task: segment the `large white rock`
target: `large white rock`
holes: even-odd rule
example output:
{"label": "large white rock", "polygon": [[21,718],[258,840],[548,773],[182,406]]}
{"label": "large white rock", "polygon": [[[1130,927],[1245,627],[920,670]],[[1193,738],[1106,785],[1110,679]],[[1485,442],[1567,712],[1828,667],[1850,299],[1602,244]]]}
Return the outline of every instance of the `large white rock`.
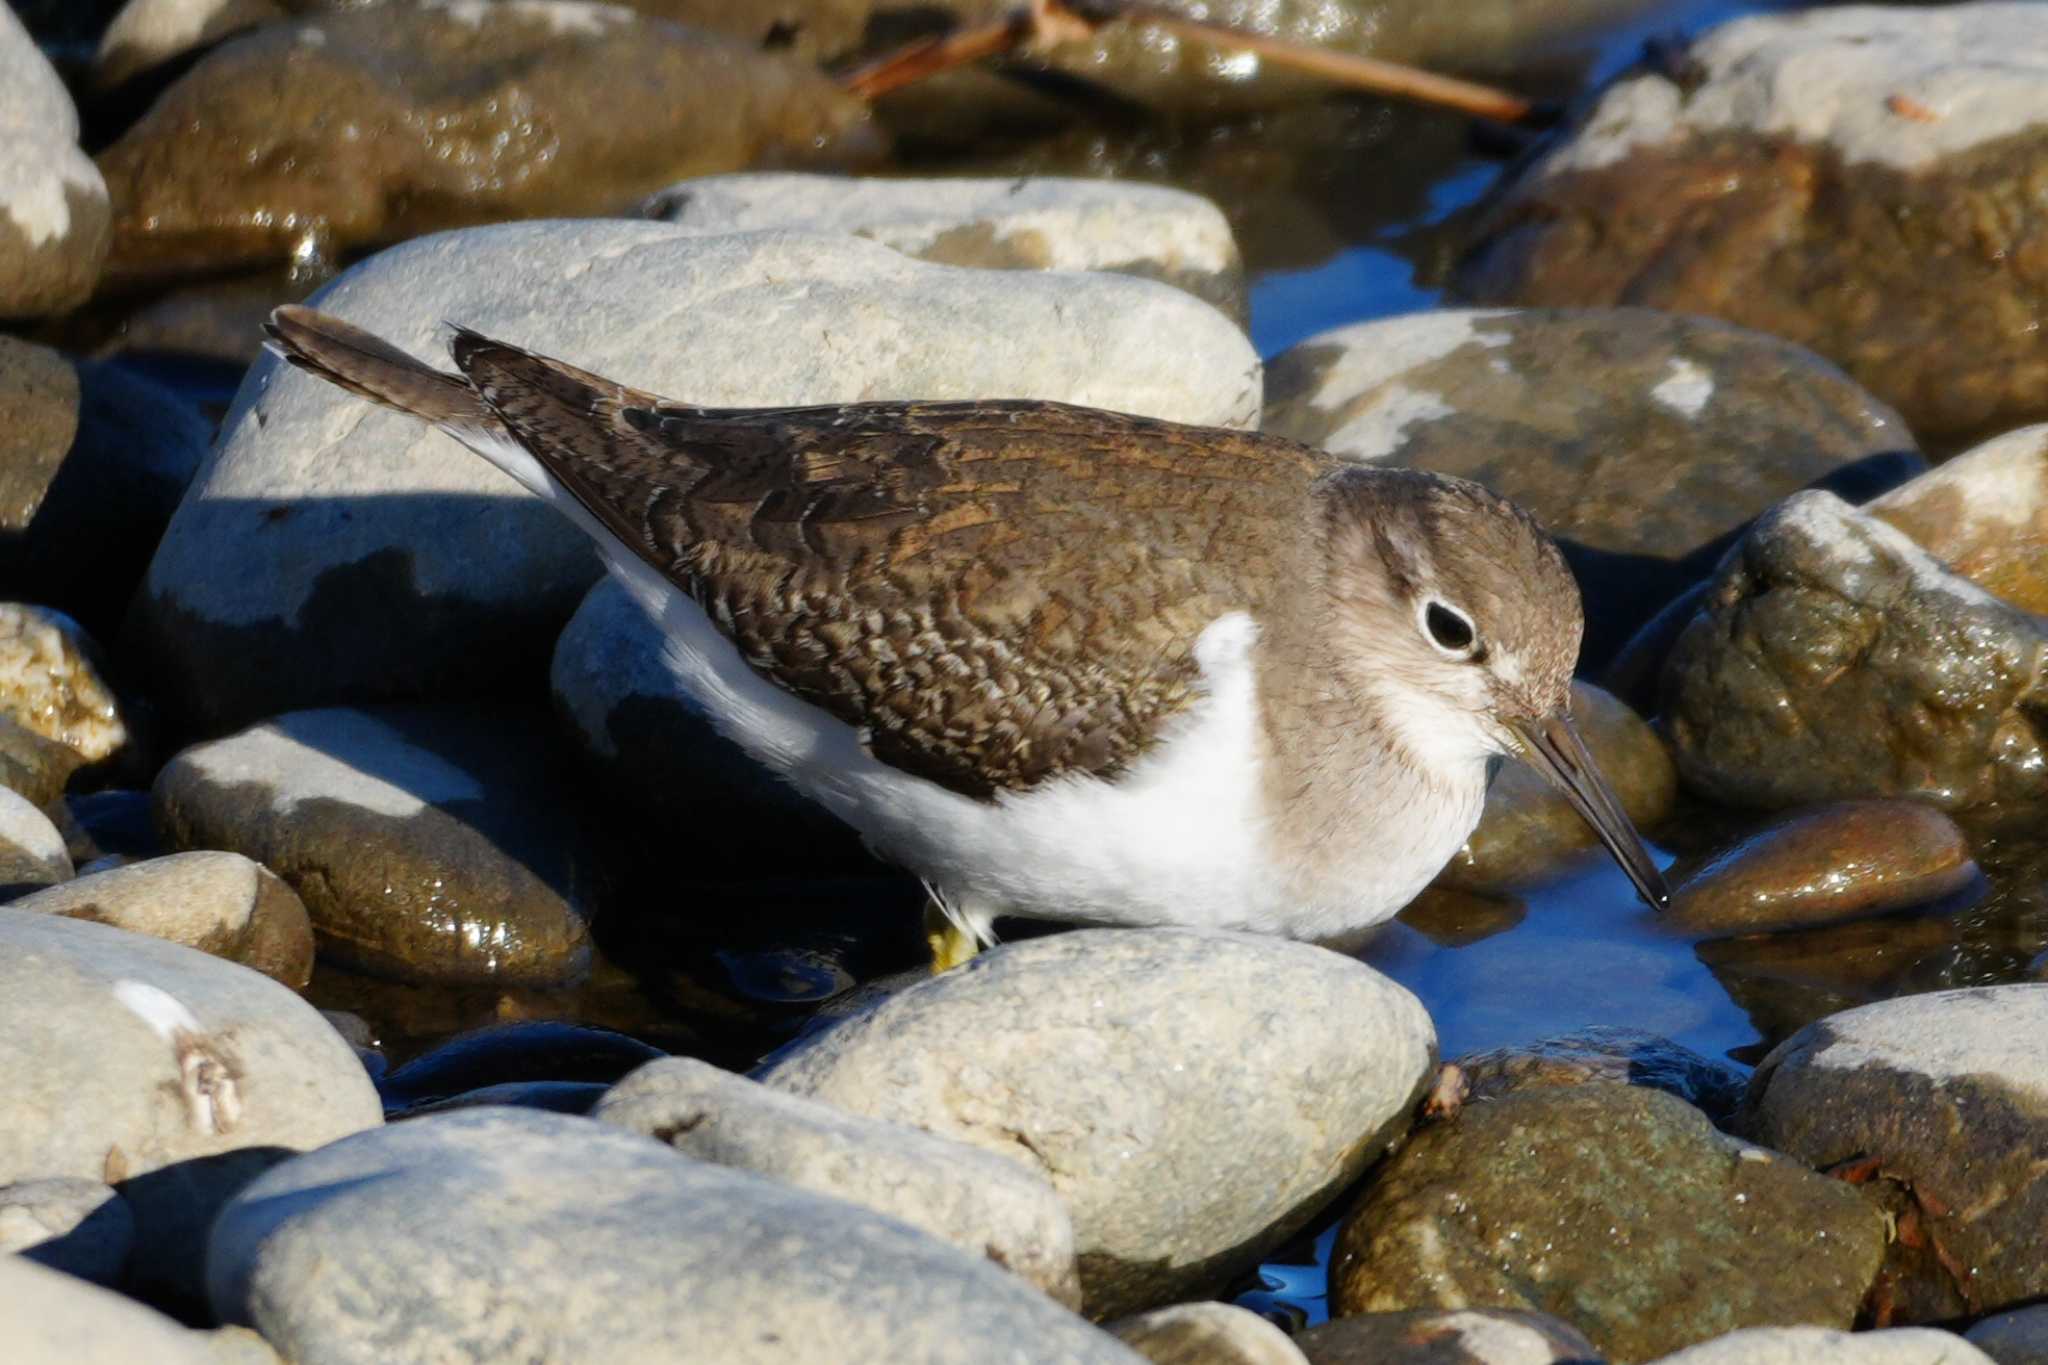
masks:
{"label": "large white rock", "polygon": [[1993,1365],[1990,1357],[1953,1334],[1935,1329],[1911,1328],[1851,1333],[1816,1327],[1749,1328],[1667,1355],[1651,1365]]}
{"label": "large white rock", "polygon": [[1047,1179],[990,1153],[898,1124],[883,1122],[776,1090],[694,1059],[677,1057],[648,1063],[617,1083],[590,1113],[597,1121],[660,1139],[689,1157],[759,1174],[796,1187],[856,1203],[910,1224],[974,1255],[987,1257],[1073,1308],[1080,1304],[1071,1219]]}
{"label": "large white rock", "polygon": [[200,1230],[221,1199],[274,1149],[306,1150],[382,1122],[381,1103],[353,1052],[311,1005],[266,976],[189,948],[90,922],[0,908],[0,1075],[7,1077],[7,1103],[0,1106],[0,1185],[51,1177],[79,1177],[119,1185],[136,1211],[139,1274],[174,1284],[197,1263],[201,1248],[177,1239]]}
{"label": "large white rock", "polygon": [[1267,937],[1178,930],[1092,930],[1004,946],[913,987],[833,1029],[774,1065],[764,1078],[771,1085],[872,1116],[909,1124],[1007,1156],[1049,1177],[1073,1215],[1087,1309],[1100,1317],[1133,1311],[1216,1286],[1302,1225],[1402,1133],[1435,1063],[1435,1035],[1425,1010],[1406,990],[1353,959],[1316,947]]}
{"label": "large white rock", "polygon": [[846,233],[882,243],[908,256],[943,264],[994,268],[1111,271],[1158,279],[1184,289],[1239,318],[1244,312],[1242,260],[1226,217],[1214,204],[1198,195],[1162,186],[1095,179],[1051,177],[900,179],[758,172],[709,176],[681,182],[656,197],[657,216],[693,230],[714,233],[784,228]]}
{"label": "large white rock", "polygon": [[751,1365],[784,1362],[1135,1365],[1138,1357],[1010,1275],[885,1216],[760,1177],[680,1156],[656,1141],[580,1118],[511,1108],[481,1108],[409,1121],[339,1142],[271,1170],[224,1209],[213,1231],[207,1266],[211,1304],[223,1319],[254,1324],[290,1360],[327,1365],[545,1358],[553,1365],[699,1360]]}
{"label": "large white rock", "polygon": [[68,309],[84,301],[92,292],[108,247],[110,219],[107,190],[98,169],[78,146],[79,124],[75,107],[60,78],[10,7],[0,6],[0,318],[34,316]]}
{"label": "large white rock", "polygon": [[[1261,368],[1246,337],[1216,310],[1157,282],[1090,273],[978,271],[930,265],[848,236],[778,232],[707,237],[665,223],[555,220],[494,226],[417,239],[374,256],[333,282],[311,302],[446,367],[446,321],[458,322],[665,396],[707,405],[811,404],[894,398],[1049,398],[1196,423],[1256,424]],[[543,667],[544,652],[599,570],[582,532],[454,440],[267,358],[250,369],[215,450],[166,532],[140,594],[142,626],[174,706],[213,728],[305,705],[415,695],[470,695]]]}
{"label": "large white rock", "polygon": [[0,1356],[11,1365],[210,1365],[220,1359],[211,1353],[208,1334],[191,1331],[170,1318],[121,1295],[15,1255],[0,1255]]}

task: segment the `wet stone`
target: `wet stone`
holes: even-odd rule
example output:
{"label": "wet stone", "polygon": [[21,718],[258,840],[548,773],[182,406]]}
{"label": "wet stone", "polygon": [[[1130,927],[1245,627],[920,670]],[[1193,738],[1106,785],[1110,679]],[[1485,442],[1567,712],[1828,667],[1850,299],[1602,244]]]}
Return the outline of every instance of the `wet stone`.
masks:
{"label": "wet stone", "polygon": [[1055,177],[987,179],[883,179],[756,173],[706,177],[674,185],[655,198],[655,217],[698,231],[712,233],[784,228],[846,233],[882,243],[908,256],[941,264],[1001,269],[1109,271],[1153,279],[1185,289],[1241,323],[1247,315],[1241,259],[1228,222],[1217,207],[1200,196],[1158,185]]}
{"label": "wet stone", "polygon": [[1426,889],[1397,915],[1401,923],[1420,932],[1440,947],[1465,947],[1514,928],[1525,920],[1529,907],[1521,900],[1482,895],[1453,888],[1440,881]]}
{"label": "wet stone", "polygon": [[82,303],[92,294],[108,249],[109,225],[108,193],[102,177],[78,145],[79,125],[75,105],[58,75],[11,8],[0,12],[0,318],[28,318],[60,313]]}
{"label": "wet stone", "polygon": [[1822,492],[1796,495],[1763,516],[1722,563],[1695,616],[1676,640],[1664,667],[1662,720],[1685,785],[1724,805],[1774,808],[1875,796],[1911,796],[1948,810],[2048,799],[2048,742],[2038,725],[2048,633],[2042,619],[2000,601],[1946,568],[1897,529]]}
{"label": "wet stone", "polygon": [[1563,1087],[1594,1083],[1633,1085],[1663,1091],[1699,1109],[1718,1122],[1736,1110],[1747,1084],[1747,1075],[1733,1065],[1705,1057],[1662,1036],[1624,1026],[1597,1026],[1529,1043],[1460,1056],[1454,1063],[1464,1075],[1468,1103],[1492,1099],[1524,1090]]}
{"label": "wet stone", "polygon": [[1937,992],[1875,1003],[1822,1019],[1780,1045],[1758,1067],[1742,1122],[1746,1132],[1816,1167],[1856,1180],[1902,1230],[1887,1252],[1882,1294],[1896,1323],[1940,1320],[2017,1305],[2048,1293],[2048,1263],[2041,1255],[2040,1229],[2048,1223],[2048,1171],[2039,1158],[2048,1148],[2048,1067],[2038,1042],[2048,1034],[2048,984],[2024,983]]}
{"label": "wet stone", "polygon": [[1307,1330],[1296,1341],[1310,1365],[1552,1365],[1595,1365],[1600,1354],[1582,1334],[1562,1320],[1543,1313],[1492,1308],[1367,1313],[1344,1317]]}
{"label": "wet stone", "polygon": [[224,1321],[253,1325],[288,1358],[375,1365],[394,1359],[512,1359],[546,1340],[564,1363],[671,1358],[679,1341],[702,1360],[980,1362],[1133,1365],[1139,1358],[1015,1277],[898,1222],[853,1205],[681,1155],[654,1140],[579,1118],[516,1109],[476,1109],[408,1121],[331,1145],[271,1170],[222,1212],[207,1251],[211,1306]]}
{"label": "wet stone", "polygon": [[1175,1305],[1132,1316],[1107,1325],[1107,1330],[1153,1365],[1309,1365],[1301,1351],[1281,1330],[1255,1314],[1233,1305],[1210,1301]]}
{"label": "wet stone", "polygon": [[1921,438],[1949,448],[2048,415],[2048,362],[2034,333],[2044,236],[2038,186],[2048,160],[2048,32],[2026,3],[1984,3],[1950,6],[1844,6],[1734,19],[1662,61],[1628,72],[1592,104],[1582,120],[1481,215],[1455,288],[1473,302],[1587,306],[1627,303],[1727,319],[1784,337],[1829,357],[1899,410]]}
{"label": "wet stone", "polygon": [[88,920],[174,942],[253,968],[294,989],[303,989],[312,977],[315,938],[305,906],[289,886],[263,866],[237,853],[201,850],[152,859],[81,877],[13,902],[14,909]]}
{"label": "wet stone", "polygon": [[39,889],[69,880],[75,873],[62,835],[45,815],[16,792],[0,788],[0,901],[17,899]]}
{"label": "wet stone", "polygon": [[76,1177],[54,1177],[0,1186],[0,1254],[16,1254],[49,1268],[100,1284],[112,1285],[118,1282],[135,1242],[135,1215],[118,1193],[104,1182]]}
{"label": "wet stone", "polygon": [[1412,1110],[1435,1071],[1434,1030],[1414,997],[1359,962],[1319,948],[1265,937],[1165,929],[1134,931],[1087,930],[999,946],[961,968],[918,983],[796,1047],[762,1077],[773,1087],[993,1151],[1049,1178],[1072,1211],[1085,1303],[1092,1316],[1114,1316],[1218,1288],[1298,1230],[1407,1129]]}
{"label": "wet stone", "polygon": [[388,1106],[409,1108],[491,1087],[539,1082],[594,1083],[608,1086],[665,1055],[660,1049],[621,1033],[558,1020],[515,1022],[477,1030],[449,1040],[394,1069],[378,1086]]}
{"label": "wet stone", "polygon": [[1675,888],[1668,922],[1685,931],[1717,935],[1741,934],[1811,926],[1934,903],[1971,885],[1979,875],[1964,833],[1942,812],[1921,802],[1890,800],[1839,803],[1803,810],[1773,823],[1688,868],[1674,869]]}
{"label": "wet stone", "polygon": [[1736,1332],[1666,1357],[1655,1365],[1992,1365],[1989,1357],[1949,1332],[1920,1328],[1850,1332],[1811,1327],[1762,1327]]}
{"label": "wet stone", "polygon": [[403,981],[557,984],[576,979],[590,966],[587,918],[597,869],[575,804],[547,761],[545,716],[515,708],[389,707],[298,712],[184,751],[160,773],[153,792],[158,825],[177,849],[230,849],[270,868],[296,891],[310,913],[322,956]]}
{"label": "wet stone", "polygon": [[1589,663],[1603,661],[1667,600],[1709,571],[1727,537],[1774,503],[1803,487],[1824,486],[1863,498],[1926,468],[1898,415],[1826,361],[1778,338],[1702,319],[1619,307],[1605,310],[1433,311],[1348,326],[1303,341],[1270,362],[1263,429],[1361,460],[1469,477],[1520,503],[1561,540],[1586,598]]}
{"label": "wet stone", "polygon": [[662,1140],[686,1156],[757,1174],[885,1214],[1019,1275],[1068,1307],[1080,1306],[1072,1220],[1048,1179],[987,1151],[903,1125],[866,1117],[770,1088],[694,1059],[672,1058],[642,1067],[613,1087],[592,1114],[600,1122]]}
{"label": "wet stone", "polygon": [[1703,1114],[1669,1095],[1635,1086],[1583,1085],[1529,1090],[1463,1106],[1453,1120],[1422,1128],[1373,1178],[1340,1232],[1331,1269],[1332,1316],[1427,1307],[1501,1307],[1552,1313],[1570,1323],[1616,1362],[1640,1361],[1745,1325],[1800,1322],[1847,1327],[1875,1276],[1883,1253],[1884,1223],[1856,1193],[1784,1158],[1718,1133]]}
{"label": "wet stone", "polygon": [[1896,527],[1954,571],[2002,599],[2033,612],[2048,612],[2048,425],[2027,427],[1988,441],[1868,503],[1864,510]]}
{"label": "wet stone", "polygon": [[0,715],[0,786],[21,796],[34,806],[47,807],[61,798],[69,778],[84,762],[84,756],[68,745],[49,739]]}
{"label": "wet stone", "polygon": [[1752,1023],[1766,1044],[1775,1044],[1824,1017],[1849,1008],[1944,983],[1929,979],[1928,967],[1953,960],[1963,939],[1957,917],[1948,915],[1908,916],[1894,915],[1801,930],[1709,940],[1695,945],[1695,955]]}
{"label": "wet stone", "polygon": [[[1600,848],[1596,834],[1551,783],[1528,764],[1512,760],[1504,764],[1488,790],[1480,824],[1438,878],[1438,885],[1482,894],[1508,892],[1553,879]],[[1669,814],[1677,792],[1676,770],[1662,740],[1646,721],[1624,704],[1588,682],[1572,682],[1572,712],[1581,736],[1637,829],[1652,830]]]}
{"label": "wet stone", "polygon": [[72,747],[88,763],[100,763],[115,756],[131,737],[114,694],[93,660],[97,652],[77,624],[60,613],[17,603],[0,604],[0,714],[46,738]]}
{"label": "wet stone", "polygon": [[179,78],[98,161],[116,206],[110,272],[130,276],[336,256],[341,252],[458,226],[514,218],[586,216],[618,211],[684,176],[745,168],[759,160],[831,161],[827,147],[861,160],[877,150],[866,108],[808,63],[581,0],[525,0],[497,5],[464,0],[425,0],[269,24],[220,45]]}
{"label": "wet stone", "polygon": [[[1256,422],[1259,362],[1245,336],[1216,310],[1161,284],[1114,275],[978,271],[916,262],[875,243],[818,234],[762,233],[704,238],[668,224],[595,220],[498,225],[414,240],[365,260],[318,293],[313,302],[446,369],[447,318],[659,394],[713,406],[820,403],[893,398],[1041,397],[1196,423],[1248,426]],[[601,571],[587,537],[558,512],[449,438],[266,358],[254,365],[224,425],[222,443],[167,529],[138,599],[133,644],[166,707],[209,734],[303,707],[384,700],[500,695],[542,671],[561,629]]]}

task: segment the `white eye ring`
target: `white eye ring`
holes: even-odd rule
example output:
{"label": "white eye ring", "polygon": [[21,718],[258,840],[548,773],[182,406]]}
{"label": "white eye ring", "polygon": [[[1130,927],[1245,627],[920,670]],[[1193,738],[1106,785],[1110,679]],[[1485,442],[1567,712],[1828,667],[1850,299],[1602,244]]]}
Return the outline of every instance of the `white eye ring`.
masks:
{"label": "white eye ring", "polygon": [[1438,599],[1430,598],[1418,603],[1417,620],[1418,630],[1437,652],[1447,658],[1467,661],[1476,656],[1480,648],[1479,636],[1475,625],[1464,612]]}

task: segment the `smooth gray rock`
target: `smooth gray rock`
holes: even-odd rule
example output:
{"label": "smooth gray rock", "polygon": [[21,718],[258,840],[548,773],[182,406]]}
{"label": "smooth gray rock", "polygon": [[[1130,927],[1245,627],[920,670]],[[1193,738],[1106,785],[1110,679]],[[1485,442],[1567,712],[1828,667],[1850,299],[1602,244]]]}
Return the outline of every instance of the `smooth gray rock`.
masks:
{"label": "smooth gray rock", "polygon": [[0,901],[18,898],[35,890],[69,880],[75,874],[63,836],[43,813],[12,789],[0,788]]}
{"label": "smooth gray rock", "polygon": [[1435,1031],[1414,996],[1355,960],[1313,946],[1258,936],[1163,929],[1082,931],[999,947],[848,1020],[776,1063],[763,1079],[775,1087],[994,1151],[1048,1176],[1073,1215],[1086,1306],[1097,1317],[1133,1312],[1216,1286],[1298,1229],[1407,1129],[1412,1108],[1435,1070]]}
{"label": "smooth gray rock", "polygon": [[673,1360],[682,1342],[691,1358],[751,1365],[756,1362],[1067,1362],[1130,1365],[1137,1357],[1013,1277],[889,1218],[766,1179],[680,1156],[656,1141],[580,1118],[517,1109],[474,1109],[407,1122],[336,1143],[273,1169],[221,1212],[207,1253],[211,1303],[223,1320],[253,1324],[290,1359],[322,1365],[521,1359],[541,1354],[556,1365]]}
{"label": "smooth gray rock", "polygon": [[8,1077],[8,1103],[0,1108],[0,1185],[58,1176],[103,1181],[120,1189],[136,1213],[138,1250],[130,1275],[175,1295],[194,1287],[205,1223],[221,1200],[275,1153],[309,1149],[381,1123],[381,1104],[354,1053],[310,1005],[276,982],[245,968],[176,944],[79,920],[0,908],[0,1074]]}
{"label": "smooth gray rock", "polygon": [[75,105],[58,75],[10,7],[0,6],[0,318],[32,317],[61,312],[86,301],[97,282],[109,241],[110,219],[107,189],[100,172],[78,146],[79,126]]}
{"label": "smooth gray rock", "polygon": [[700,232],[714,233],[786,228],[845,233],[879,242],[910,257],[942,264],[1002,269],[1110,271],[1154,279],[1182,288],[1242,322],[1246,308],[1241,257],[1228,222],[1217,206],[1201,196],[1161,185],[1063,177],[893,179],[755,172],[706,177],[680,182],[655,197],[654,216]]}
{"label": "smooth gray rock", "polygon": [[1663,1357],[1651,1365],[1991,1365],[1991,1358],[1956,1335],[1935,1329],[1912,1328],[1853,1333],[1814,1327],[1767,1327],[1742,1330]]}
{"label": "smooth gray rock", "polygon": [[[1126,276],[969,270],[917,262],[876,243],[794,231],[706,237],[668,224],[621,221],[513,223],[422,238],[382,252],[345,273],[311,301],[445,368],[447,318],[662,395],[705,405],[809,404],[890,398],[1041,397],[1187,421],[1254,425],[1261,372],[1249,342],[1225,317],[1176,289]],[[214,731],[301,706],[419,696],[470,696],[534,669],[599,570],[582,531],[454,441],[266,357],[251,368],[216,451],[171,522],[138,599],[137,625],[171,705]]]}
{"label": "smooth gray rock", "polygon": [[293,890],[265,867],[238,853],[214,850],[183,853],[128,864],[75,879],[22,898],[14,909],[89,920],[178,943],[251,967],[297,990],[309,984],[314,958],[313,930],[305,907]]}
{"label": "smooth gray rock", "polygon": [[1154,1365],[1308,1365],[1300,1349],[1277,1327],[1246,1309],[1220,1302],[1203,1301],[1160,1308],[1111,1323],[1107,1330]]}
{"label": "smooth gray rock", "polygon": [[1856,1162],[1866,1175],[1865,1189],[1892,1215],[1925,1234],[1891,1242],[1885,1263],[1897,1322],[1931,1321],[2015,1305],[2048,1295],[2048,1262],[2041,1238],[2048,1216],[2048,1057],[2039,1044],[2048,1034],[2048,983],[2020,983],[1913,995],[1869,1004],[1821,1019],[1780,1044],[1758,1065],[1740,1124],[1756,1138],[1822,1170]]}
{"label": "smooth gray rock", "polygon": [[191,1331],[170,1318],[121,1295],[19,1256],[0,1255],[0,1342],[9,1365],[195,1365],[220,1365],[205,1334]]}
{"label": "smooth gray rock", "polygon": [[2037,1306],[1992,1315],[1973,1325],[1964,1335],[1965,1340],[1988,1356],[1999,1365],[2048,1365],[2048,1306]]}
{"label": "smooth gray rock", "polygon": [[300,895],[325,953],[339,961],[402,981],[554,984],[578,978],[590,964],[587,916],[594,896],[595,861],[574,801],[548,765],[544,715],[522,708],[463,707],[336,708],[287,714],[234,735],[188,748],[161,771],[152,790],[157,825],[174,848],[234,850],[275,871]]}
{"label": "smooth gray rock", "polygon": [[1080,1304],[1071,1218],[1048,1180],[992,1154],[900,1124],[878,1121],[770,1088],[695,1059],[671,1058],[644,1065],[613,1086],[590,1114],[598,1121],[664,1141],[683,1154],[874,1209],[1012,1271],[1071,1308]]}
{"label": "smooth gray rock", "polygon": [[17,1254],[56,1270],[108,1286],[118,1282],[135,1242],[135,1215],[117,1191],[100,1181],[74,1177],[56,1177],[0,1186],[0,1254]]}

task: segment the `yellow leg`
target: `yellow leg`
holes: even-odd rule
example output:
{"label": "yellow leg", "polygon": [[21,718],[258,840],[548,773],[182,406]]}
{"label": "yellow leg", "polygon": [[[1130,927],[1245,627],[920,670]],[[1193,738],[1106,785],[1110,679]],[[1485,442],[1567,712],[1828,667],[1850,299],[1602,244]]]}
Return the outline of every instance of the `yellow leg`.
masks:
{"label": "yellow leg", "polygon": [[935,975],[963,964],[977,954],[979,946],[973,934],[962,929],[948,916],[935,900],[928,900],[924,913],[925,935],[932,954],[932,970]]}

